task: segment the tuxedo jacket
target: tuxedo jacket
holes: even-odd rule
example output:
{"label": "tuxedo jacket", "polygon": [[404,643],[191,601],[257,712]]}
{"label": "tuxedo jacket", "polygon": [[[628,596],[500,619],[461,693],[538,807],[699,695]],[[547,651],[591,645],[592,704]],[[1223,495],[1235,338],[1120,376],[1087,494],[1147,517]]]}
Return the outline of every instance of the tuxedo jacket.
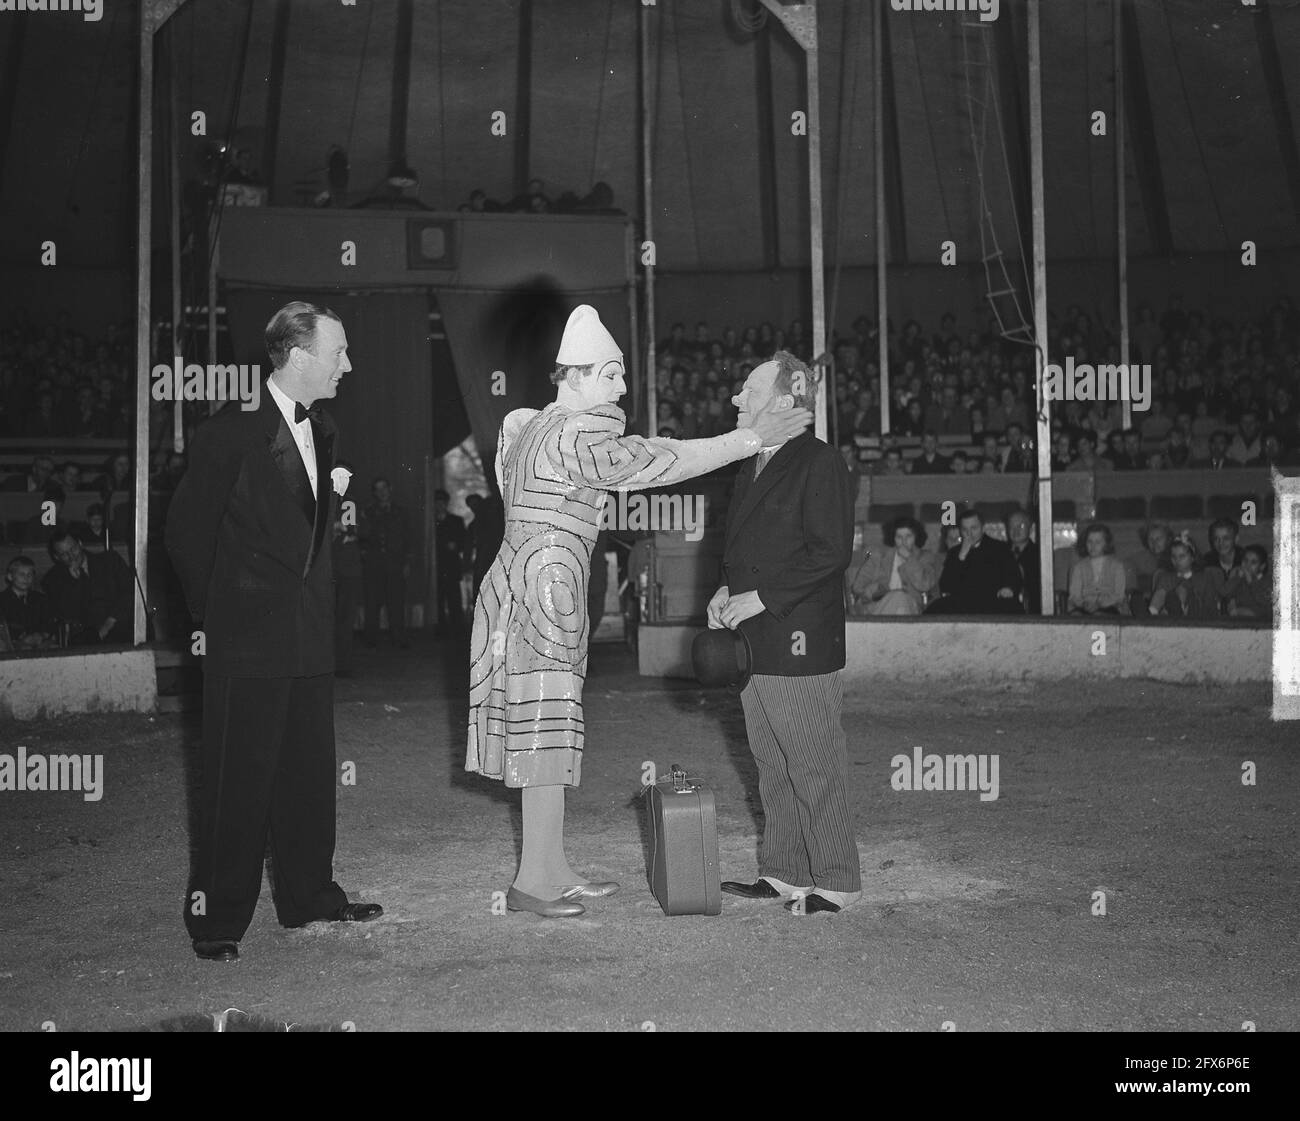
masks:
{"label": "tuxedo jacket", "polygon": [[169,505],[165,534],[165,545],[180,579],[191,614],[206,636],[205,670],[214,674],[249,677],[300,677],[334,672],[334,584],[328,535],[333,522],[331,473],[337,459],[337,428],[327,412],[312,422],[318,482],[316,498],[295,440],[268,387],[264,386],[258,410],[245,411],[233,402],[199,426],[190,450],[190,464]]}
{"label": "tuxedo jacket", "polygon": [[756,590],[766,610],[739,624],[752,649],[752,672],[760,675],[807,676],[829,673],[845,666],[845,614],[843,578],[852,558],[854,496],[843,457],[808,430],[783,445],[754,480],[756,457],[741,462],[728,511],[722,575],[731,595]]}

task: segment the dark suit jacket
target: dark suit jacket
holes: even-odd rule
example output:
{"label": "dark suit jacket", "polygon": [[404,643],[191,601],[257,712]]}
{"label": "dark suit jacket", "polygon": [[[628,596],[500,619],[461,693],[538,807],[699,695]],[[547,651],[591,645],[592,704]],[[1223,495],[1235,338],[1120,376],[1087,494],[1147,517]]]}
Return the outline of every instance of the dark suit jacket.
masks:
{"label": "dark suit jacket", "polygon": [[334,671],[334,585],[328,536],[333,520],[334,495],[330,476],[337,459],[336,426],[327,412],[313,426],[319,500],[313,498],[310,482],[294,439],[270,392],[264,385],[258,410],[246,412],[233,402],[198,427],[190,452],[190,464],[170,503],[164,538],[192,615],[206,633],[206,670],[225,676],[274,677],[316,676]]}
{"label": "dark suit jacket", "polygon": [[997,612],[1004,609],[997,599],[997,591],[1006,586],[1018,593],[1022,586],[1022,574],[1009,545],[985,534],[978,545],[969,552],[964,562],[960,558],[961,545],[949,548],[940,582],[940,589],[945,596],[952,596],[966,606],[967,610]]}
{"label": "dark suit jacket", "polygon": [[109,617],[115,618],[119,624],[131,622],[134,608],[134,585],[132,571],[117,553],[111,551],[99,553],[86,551],[86,574],[75,580],[63,564],[57,563],[47,571],[42,581],[42,589],[49,598],[50,609],[57,620],[89,629],[97,629]]}
{"label": "dark suit jacket", "polygon": [[[808,430],[782,445],[755,481],[753,458],[741,462],[728,512],[723,561],[724,580],[731,595],[756,590],[767,610],[739,624],[753,651],[752,673],[768,675],[807,676],[829,673],[845,666],[845,617],[843,577],[852,557],[854,499],[843,457]],[[802,654],[796,652],[799,634],[803,634]]]}

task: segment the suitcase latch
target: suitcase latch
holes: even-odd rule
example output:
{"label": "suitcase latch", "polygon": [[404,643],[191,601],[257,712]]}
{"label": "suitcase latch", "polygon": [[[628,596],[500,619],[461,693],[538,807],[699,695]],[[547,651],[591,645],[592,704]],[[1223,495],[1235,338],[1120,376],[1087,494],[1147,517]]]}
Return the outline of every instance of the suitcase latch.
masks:
{"label": "suitcase latch", "polygon": [[673,783],[674,792],[679,793],[687,793],[692,791],[693,786],[688,783],[686,772],[677,764],[671,764],[671,776]]}

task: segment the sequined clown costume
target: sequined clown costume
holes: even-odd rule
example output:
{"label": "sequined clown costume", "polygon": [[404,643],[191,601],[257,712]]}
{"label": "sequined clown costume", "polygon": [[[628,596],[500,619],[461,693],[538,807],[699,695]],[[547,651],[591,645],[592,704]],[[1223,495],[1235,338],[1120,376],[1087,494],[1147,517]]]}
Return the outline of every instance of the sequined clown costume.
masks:
{"label": "sequined clown costume", "polygon": [[588,629],[587,596],[592,555],[608,491],[657,488],[692,478],[756,453],[761,442],[749,428],[708,439],[687,441],[624,435],[625,414],[613,403],[575,412],[556,401],[542,410],[520,409],[507,415],[498,440],[496,471],[506,510],[506,531],[499,554],[485,578],[476,601],[472,634],[467,770],[504,781],[508,787],[579,785],[584,742],[582,694],[587,662]]}

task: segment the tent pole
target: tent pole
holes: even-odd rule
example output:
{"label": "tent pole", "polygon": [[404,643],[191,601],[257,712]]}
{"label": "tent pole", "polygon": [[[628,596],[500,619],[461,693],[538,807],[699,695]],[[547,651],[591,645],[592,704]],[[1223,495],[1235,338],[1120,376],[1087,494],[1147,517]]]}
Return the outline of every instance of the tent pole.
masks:
{"label": "tent pole", "polygon": [[644,238],[653,250],[644,268],[646,313],[645,337],[646,341],[645,382],[646,436],[657,436],[657,380],[655,298],[655,267],[652,194],[652,100],[650,66],[651,7],[642,4],[640,11],[640,45],[641,79],[640,86],[643,169],[643,220]]}
{"label": "tent pole", "polygon": [[880,430],[882,438],[890,433],[890,379],[887,328],[886,213],[885,208],[884,147],[883,4],[873,4],[874,123],[875,222]]}
{"label": "tent pole", "polygon": [[[775,15],[805,53],[807,81],[807,136],[809,145],[810,243],[814,364],[827,363],[821,367],[826,371],[829,367],[826,355],[825,291],[822,205],[818,27],[816,1],[784,5],[775,0],[761,0],[765,7]],[[815,436],[825,441],[828,433],[827,419],[829,379],[827,378],[820,393],[815,414]]]}
{"label": "tent pole", "polygon": [[[137,189],[138,195],[136,297],[136,362],[134,515],[133,562],[138,574],[147,573],[147,552],[149,444],[149,376],[151,352],[152,175],[153,87],[154,63],[153,39],[156,26],[154,5],[146,1],[142,6],[140,27],[138,89],[138,150]],[[146,640],[146,613],[142,596],[134,600],[133,641],[136,646]]]}
{"label": "tent pole", "polygon": [[1054,581],[1052,538],[1051,405],[1044,392],[1048,337],[1045,247],[1045,216],[1043,166],[1043,114],[1041,81],[1040,0],[1028,0],[1028,35],[1034,298],[1034,320],[1037,414],[1038,498],[1038,528],[1041,586],[1041,615],[1050,616],[1054,610]]}
{"label": "tent pole", "polygon": [[[169,197],[171,252],[172,348],[176,360],[183,366],[184,360],[182,317],[180,186],[179,140],[176,116],[176,66],[174,37],[169,33],[167,45],[167,133],[169,148]],[[178,397],[173,403],[173,450],[181,454],[185,451],[183,401]]]}
{"label": "tent pole", "polygon": [[[1120,362],[1127,370],[1131,361],[1127,256],[1127,210],[1126,205],[1124,72],[1122,48],[1122,0],[1113,0],[1114,40],[1116,179],[1118,290],[1120,329]],[[1122,404],[1122,424],[1126,430],[1133,425],[1131,393],[1125,392]],[[1131,388],[1132,380],[1130,371],[1129,384]]]}

